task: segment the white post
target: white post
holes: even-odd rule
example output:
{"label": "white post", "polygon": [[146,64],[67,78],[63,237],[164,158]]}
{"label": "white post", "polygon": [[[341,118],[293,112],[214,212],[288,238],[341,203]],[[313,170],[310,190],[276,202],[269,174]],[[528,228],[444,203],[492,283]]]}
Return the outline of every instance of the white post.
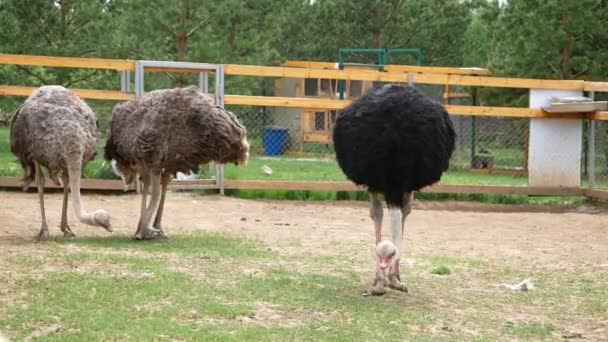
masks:
{"label": "white post", "polygon": [[[529,170],[529,185],[545,187],[580,187],[581,179],[582,145],[582,119],[536,119],[532,118],[530,124],[530,137],[528,166]],[[582,91],[537,89],[530,89],[530,108],[541,108],[549,105],[551,97],[582,96]]]}

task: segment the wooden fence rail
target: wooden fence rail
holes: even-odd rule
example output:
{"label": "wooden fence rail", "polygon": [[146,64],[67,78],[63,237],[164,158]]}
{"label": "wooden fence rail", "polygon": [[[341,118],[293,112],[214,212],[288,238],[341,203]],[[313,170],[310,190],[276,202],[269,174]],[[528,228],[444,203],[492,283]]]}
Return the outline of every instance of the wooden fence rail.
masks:
{"label": "wooden fence rail", "polygon": [[[549,113],[539,109],[504,107],[446,105],[445,107],[449,114],[468,116],[489,116],[515,118],[551,118],[574,119],[608,120],[608,111],[603,111],[587,113]],[[225,105],[284,107],[319,109],[342,109],[351,102],[347,100],[342,100],[311,98],[265,96],[225,95]],[[84,99],[105,100],[124,101],[134,98],[135,94],[118,91],[85,89],[72,89],[77,95]],[[11,96],[28,97],[36,87],[13,86],[0,86],[0,96]]]}
{"label": "wooden fence rail", "polygon": [[[385,71],[366,70],[361,68],[348,68],[344,70],[337,70],[335,63],[294,61],[278,67],[224,64],[224,74],[234,76],[290,78],[309,78],[393,82],[407,82],[409,77],[413,77],[414,83],[463,86],[538,89],[555,89],[581,91],[608,92],[608,82],[590,82],[578,80],[552,80],[498,77],[490,76],[490,71],[477,69],[411,66],[387,66]],[[608,199],[608,191],[594,189],[533,187],[525,186],[489,186],[437,184],[431,187],[425,188],[422,192],[503,194],[554,196],[563,195]],[[0,54],[0,64],[30,66],[114,70],[120,72],[131,72],[135,70],[136,61],[109,59],[16,55]],[[603,120],[608,120],[608,111],[587,113],[574,113],[558,114],[546,112],[540,109],[476,106],[446,105],[447,112],[454,115],[504,117],[519,118],[557,118]],[[350,101],[330,99],[262,96],[225,95],[225,104],[232,105],[287,107],[319,109],[340,109],[347,105]],[[361,189],[348,182],[319,182],[240,180],[226,180],[224,184],[226,189],[268,189],[334,191],[356,191]],[[73,89],[77,95],[85,99],[123,101],[133,98],[133,93],[111,90]],[[122,190],[122,184],[115,180],[83,180],[82,189]],[[22,86],[0,85],[0,96],[29,96],[35,88]],[[215,187],[212,181],[199,180],[200,181],[175,182],[170,186],[174,189],[206,189]],[[153,68],[146,68],[146,72],[199,72],[193,69]],[[16,187],[19,183],[17,178],[0,178],[0,187]]]}
{"label": "wooden fence rail", "polygon": [[[412,73],[415,83],[485,87],[521,88],[532,89],[554,89],[608,92],[608,82],[591,82],[579,80],[554,80],[484,76],[472,76],[463,71],[461,75],[457,70],[464,70],[460,68],[447,68],[418,66],[414,68],[409,66],[394,66],[386,72],[356,69],[337,70],[306,67],[279,67],[225,64],[224,69],[226,75],[267,77],[310,78],[395,82],[407,82],[407,74]],[[0,54],[0,64],[97,69],[105,69],[121,71],[134,71],[136,61],[111,59],[40,56]],[[146,71],[157,72],[193,72],[191,70],[164,68],[150,68]],[[441,70],[445,73],[437,73]]]}

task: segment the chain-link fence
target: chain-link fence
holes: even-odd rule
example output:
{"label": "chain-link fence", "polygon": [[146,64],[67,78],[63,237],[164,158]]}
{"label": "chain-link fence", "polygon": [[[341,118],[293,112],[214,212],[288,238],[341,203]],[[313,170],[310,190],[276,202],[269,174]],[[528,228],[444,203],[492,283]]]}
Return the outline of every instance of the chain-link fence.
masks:
{"label": "chain-link fence", "polygon": [[[244,168],[229,167],[226,176],[230,178],[255,179],[337,181],[345,179],[334,160],[334,153],[332,141],[332,129],[339,111],[332,110],[288,108],[236,107],[231,108],[248,130],[248,137],[251,147],[250,164]],[[444,181],[453,183],[526,185],[529,119],[520,119],[451,115],[457,135],[456,149],[452,158],[450,171]],[[334,80],[312,79],[280,79],[275,82],[275,96],[340,99],[340,85]],[[375,82],[355,81],[345,81],[343,99],[355,99],[373,86]],[[443,104],[445,89],[444,85],[427,85],[415,84],[416,88]],[[472,104],[472,98],[464,96],[466,89],[450,89],[460,95],[450,104]]]}
{"label": "chain-link fence", "polygon": [[590,188],[608,190],[608,122],[604,121],[595,121],[590,124],[588,131],[588,138],[592,145],[587,160],[587,164],[589,171],[588,183]]}

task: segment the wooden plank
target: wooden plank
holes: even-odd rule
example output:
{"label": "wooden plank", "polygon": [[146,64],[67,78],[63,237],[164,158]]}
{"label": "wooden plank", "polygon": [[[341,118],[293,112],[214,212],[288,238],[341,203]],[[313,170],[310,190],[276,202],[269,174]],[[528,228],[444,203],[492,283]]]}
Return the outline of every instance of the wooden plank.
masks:
{"label": "wooden plank", "polygon": [[180,181],[172,180],[168,187],[171,190],[175,190],[186,189],[190,190],[199,189],[218,189],[218,187],[215,183],[215,180],[186,180]]}
{"label": "wooden plank", "polygon": [[387,73],[374,71],[354,70],[332,70],[308,68],[278,67],[269,67],[246,65],[224,65],[224,70],[226,75],[234,75],[264,77],[304,78],[329,79],[360,80],[395,82],[407,82],[407,75],[398,73]]}
{"label": "wooden plank", "polygon": [[330,133],[305,133],[302,136],[304,141],[307,142],[330,143],[332,143],[332,137]]}
{"label": "wooden plank", "polygon": [[60,67],[71,68],[94,69],[102,69],[122,71],[135,71],[135,62],[130,60],[107,59],[95,58],[83,58],[69,57],[47,56],[19,55],[5,54],[0,54],[0,64],[24,65],[33,66]]}
{"label": "wooden plank", "polygon": [[364,191],[364,188],[359,188],[351,182],[339,182],[305,181],[277,181],[255,180],[225,180],[225,189],[248,189],[271,190],[299,190],[322,191]]}
{"label": "wooden plank", "polygon": [[400,65],[387,65],[384,69],[388,72],[423,73],[440,74],[463,75],[470,75],[489,76],[493,74],[490,70],[481,68],[469,68],[447,67],[434,67],[422,66]]}
{"label": "wooden plank", "polygon": [[267,96],[257,96],[235,95],[225,95],[224,100],[226,105],[236,105],[259,106],[282,107],[302,108],[321,109],[340,109],[345,107],[351,101],[347,100],[338,100],[318,98],[303,98],[289,97]]}
{"label": "wooden plank", "polygon": [[[320,109],[342,109],[352,101],[348,100],[338,100],[318,98],[271,97],[259,96],[231,95],[225,95],[225,104],[230,105],[243,105],[258,106],[281,107],[307,108]],[[580,113],[547,113],[540,109],[504,107],[469,106],[457,105],[445,105],[447,112],[454,115],[489,116],[509,117],[518,118],[556,118],[579,119],[585,118],[584,114]]]}
{"label": "wooden plank", "polygon": [[513,186],[502,186],[480,185],[464,185],[442,184],[438,184],[422,189],[422,192],[435,193],[459,193],[482,194],[522,195],[535,196],[584,196],[584,189],[580,188],[548,187]]}
{"label": "wooden plank", "polygon": [[25,97],[29,97],[36,88],[36,87],[13,86],[0,86],[0,96],[10,96]]}
{"label": "wooden plank", "polygon": [[78,96],[84,99],[110,100],[124,101],[135,98],[135,94],[131,93],[127,93],[119,91],[103,90],[78,89],[77,89],[72,89]]}
{"label": "wooden plank", "polygon": [[[75,94],[84,99],[110,100],[125,101],[134,98],[136,94],[118,91],[106,90],[84,89],[71,89]],[[11,96],[26,97],[30,96],[37,87],[9,86],[0,86],[0,96]]]}
{"label": "wooden plank", "polygon": [[586,116],[587,119],[591,120],[608,121],[608,111],[597,111],[599,112],[589,113]]}
{"label": "wooden plank", "polygon": [[[268,77],[307,78],[319,78],[372,81],[393,82],[407,83],[407,75],[402,73],[354,70],[333,70],[306,68],[280,67],[268,67],[240,65],[224,65],[226,75],[234,75]],[[521,88],[579,90],[583,90],[585,82],[576,80],[552,80],[517,78],[495,77],[437,74],[414,74],[414,83],[471,86]]]}
{"label": "wooden plank", "polygon": [[[608,190],[602,190],[575,188],[554,188],[542,187],[469,185],[437,184],[430,187],[424,188],[421,192],[436,193],[464,193],[487,194],[520,195],[545,196],[585,196],[597,199],[608,200]],[[254,180],[226,180],[225,189],[289,190],[332,191],[365,191],[364,187],[359,187],[350,182],[321,182],[299,181],[276,181]],[[96,190],[123,191],[123,181],[115,180],[83,179],[81,185],[81,190]],[[173,190],[182,189],[217,189],[213,180],[198,180],[194,181],[173,181],[168,188]],[[22,185],[19,177],[0,177],[0,188],[18,188]],[[48,181],[44,188],[55,189],[61,188]],[[35,191],[35,187],[30,187],[30,191]]]}
{"label": "wooden plank", "polygon": [[[226,74],[234,75],[270,77],[321,78],[395,82],[407,82],[407,76],[402,73],[415,72],[414,82],[429,84],[448,84],[452,85],[517,88],[558,89],[596,91],[608,91],[608,82],[589,82],[574,80],[551,80],[474,76],[468,76],[474,74],[487,73],[482,70],[459,68],[408,66],[391,65],[386,67],[388,72],[357,70],[332,70],[318,69],[319,65],[330,65],[323,62],[302,62],[311,67],[301,68],[267,67],[239,65],[225,65]],[[135,62],[130,60],[44,56],[16,55],[0,54],[0,64],[28,65],[54,67],[62,67],[127,71],[134,71]],[[153,72],[195,72],[195,70],[164,68],[152,68],[146,68]],[[296,60],[288,63],[296,63]]]}
{"label": "wooden plank", "polygon": [[476,106],[452,105],[445,105],[446,110],[453,115],[489,116],[520,118],[551,118],[574,119],[583,119],[585,114],[577,113],[562,113],[558,114],[545,112],[541,109],[520,108],[508,107],[498,107]]}
{"label": "wooden plank", "polygon": [[[435,193],[464,193],[487,194],[520,195],[547,196],[584,196],[584,189],[578,188],[554,188],[544,187],[510,186],[468,185],[441,184],[437,184],[430,187],[425,188],[420,192]],[[254,180],[226,180],[225,185],[227,189],[246,189],[269,190],[282,190],[337,191],[365,191],[365,187],[359,187],[350,182],[320,182],[298,181],[276,181]]]}
{"label": "wooden plank", "polygon": [[585,196],[592,199],[604,201],[608,201],[608,188],[607,190],[593,189],[584,189]]}
{"label": "wooden plank", "polygon": [[586,81],[585,84],[584,91],[589,91],[604,92],[608,92],[608,82],[594,82]]}
{"label": "wooden plank", "polygon": [[[556,118],[577,119],[608,120],[608,112],[601,112],[589,113],[586,115],[579,113],[548,113],[538,109],[502,107],[466,106],[455,105],[445,105],[447,112],[453,115],[490,116],[521,118]],[[309,108],[312,109],[342,109],[352,101],[348,100],[338,100],[318,98],[304,98],[261,96],[229,95],[225,95],[225,104],[230,105],[264,106],[275,107]],[[85,89],[72,89],[77,95],[84,99],[109,100],[125,101],[135,97],[134,93],[126,93],[118,91]],[[0,96],[14,96],[27,97],[37,88],[33,87],[8,86],[0,86]]]}
{"label": "wooden plank", "polygon": [[480,174],[485,174],[506,175],[520,177],[526,177],[528,174],[528,170],[506,169],[505,169],[483,168],[485,169],[471,169],[470,171],[471,173]]}
{"label": "wooden plank", "polygon": [[444,92],[443,97],[444,99],[457,98],[467,98],[471,97],[471,94],[464,92],[458,92],[450,93]]}
{"label": "wooden plank", "polygon": [[[113,180],[91,179],[81,179],[81,190],[118,190],[123,191],[123,182],[120,180]],[[21,188],[21,179],[17,177],[0,177],[0,188]],[[45,184],[45,188],[52,189],[63,189],[63,187],[55,185],[54,183],[47,181]],[[35,183],[29,188],[35,190],[36,188]]]}
{"label": "wooden plank", "polygon": [[[471,75],[480,75],[487,76],[491,75],[491,70],[480,68],[469,68],[447,67],[418,66],[410,65],[386,65],[385,70],[389,72],[402,72],[429,73],[448,74]],[[334,62],[301,61],[287,61],[280,66],[290,67],[307,68],[328,69],[339,70],[339,64]],[[371,68],[357,67],[352,67],[346,66],[345,68],[361,70],[368,70]]]}

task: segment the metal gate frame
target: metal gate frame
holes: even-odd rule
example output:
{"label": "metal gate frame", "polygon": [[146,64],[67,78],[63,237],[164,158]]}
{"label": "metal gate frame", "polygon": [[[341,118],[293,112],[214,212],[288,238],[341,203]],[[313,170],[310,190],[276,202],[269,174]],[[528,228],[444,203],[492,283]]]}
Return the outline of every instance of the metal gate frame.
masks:
{"label": "metal gate frame", "polygon": [[[157,61],[147,60],[138,60],[135,64],[135,93],[136,97],[142,96],[145,92],[145,68],[150,67],[159,68],[192,70],[199,72],[199,88],[205,93],[209,94],[209,73],[213,72],[215,75],[215,104],[224,108],[224,66],[219,64],[214,64],[187,62]],[[212,189],[218,189],[222,196],[225,192],[225,164],[215,164],[215,183]]]}

